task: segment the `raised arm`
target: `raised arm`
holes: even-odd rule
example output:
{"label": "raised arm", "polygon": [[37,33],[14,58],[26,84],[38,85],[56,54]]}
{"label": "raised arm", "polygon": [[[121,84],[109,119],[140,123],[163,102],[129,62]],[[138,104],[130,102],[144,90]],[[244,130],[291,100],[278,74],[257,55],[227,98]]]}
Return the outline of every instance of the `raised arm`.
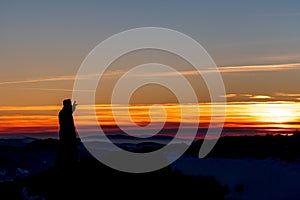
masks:
{"label": "raised arm", "polygon": [[79,105],[75,102],[77,101],[74,101],[72,107],[72,113],[76,110],[76,106]]}

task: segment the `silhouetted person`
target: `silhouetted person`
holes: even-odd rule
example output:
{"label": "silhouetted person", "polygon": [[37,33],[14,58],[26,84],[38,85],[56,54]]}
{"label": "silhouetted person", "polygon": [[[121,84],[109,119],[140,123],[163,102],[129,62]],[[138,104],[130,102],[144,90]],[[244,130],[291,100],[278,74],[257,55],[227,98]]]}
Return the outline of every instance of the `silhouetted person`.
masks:
{"label": "silhouetted person", "polygon": [[60,111],[58,116],[59,118],[59,123],[60,127],[59,132],[59,141],[56,164],[57,166],[58,167],[66,170],[71,169],[75,166],[78,158],[77,142],[76,135],[76,131],[74,123],[72,114],[75,110],[76,106],[76,100],[73,105],[70,99],[66,99],[64,100],[63,101],[63,107]]}

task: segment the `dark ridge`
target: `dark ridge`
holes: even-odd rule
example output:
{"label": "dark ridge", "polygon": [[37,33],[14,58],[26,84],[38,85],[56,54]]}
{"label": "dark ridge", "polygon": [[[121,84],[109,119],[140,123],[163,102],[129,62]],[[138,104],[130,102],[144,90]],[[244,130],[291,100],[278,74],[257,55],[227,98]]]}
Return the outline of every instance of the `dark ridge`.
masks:
{"label": "dark ridge", "polygon": [[213,177],[201,176],[184,176],[177,172],[172,172],[168,167],[154,172],[138,174],[121,172],[110,168],[102,164],[98,161],[92,158],[86,158],[78,163],[74,168],[64,172],[51,168],[47,170],[28,177],[24,179],[16,180],[13,182],[0,183],[0,187],[1,197],[12,199],[23,199],[24,193],[30,196],[39,196],[48,200],[55,199],[96,199],[107,198],[114,199],[118,198],[127,199],[132,199],[151,198],[156,199],[167,195],[170,198],[178,198],[178,195],[188,199],[194,197],[197,190],[197,196],[201,199],[223,199],[226,190]]}
{"label": "dark ridge", "polygon": [[[237,137],[229,136],[221,137],[217,142],[213,149],[206,157],[235,158],[249,158],[264,159],[272,157],[273,158],[279,158],[283,161],[290,162],[300,158],[300,136],[296,135],[292,136],[283,136],[279,135],[275,136],[268,135],[264,136],[235,136]],[[186,154],[191,155],[197,157],[201,146],[204,140],[199,140],[192,143],[192,144],[187,151]]]}

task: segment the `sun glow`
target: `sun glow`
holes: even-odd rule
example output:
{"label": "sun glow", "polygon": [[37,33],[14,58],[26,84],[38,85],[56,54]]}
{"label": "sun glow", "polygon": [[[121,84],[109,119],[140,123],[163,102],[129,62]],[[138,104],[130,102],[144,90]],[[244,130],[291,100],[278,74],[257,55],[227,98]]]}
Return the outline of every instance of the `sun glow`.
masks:
{"label": "sun glow", "polygon": [[279,123],[292,122],[296,120],[297,116],[297,114],[293,104],[282,104],[284,105],[278,104],[271,104],[267,103],[269,104],[261,104],[257,105],[252,111],[252,115],[256,115],[258,121],[268,122]]}
{"label": "sun glow", "polygon": [[276,122],[284,122],[293,121],[293,117],[294,117],[291,111],[288,110],[284,108],[276,108],[272,110],[267,110],[265,116],[269,118],[271,121]]}

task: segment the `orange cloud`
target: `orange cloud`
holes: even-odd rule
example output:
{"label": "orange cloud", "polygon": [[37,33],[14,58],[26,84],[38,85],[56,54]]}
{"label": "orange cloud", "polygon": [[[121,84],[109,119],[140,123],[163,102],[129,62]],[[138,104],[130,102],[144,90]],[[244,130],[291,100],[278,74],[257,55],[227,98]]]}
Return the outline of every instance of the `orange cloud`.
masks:
{"label": "orange cloud", "polygon": [[300,93],[283,93],[277,92],[279,93],[275,93],[276,96],[285,97],[300,97]]}
{"label": "orange cloud", "polygon": [[254,95],[248,94],[240,94],[240,96],[247,97],[252,97]]}
{"label": "orange cloud", "polygon": [[255,95],[248,98],[255,99],[271,99],[272,97],[271,96],[263,95]]}
{"label": "orange cloud", "polygon": [[224,96],[221,97],[232,98],[238,98],[236,99],[242,98],[257,99],[272,99],[273,97],[266,95],[262,95],[246,94],[241,94],[229,93],[231,94],[227,94]]}
{"label": "orange cloud", "polygon": [[229,98],[233,98],[239,96],[237,94],[231,93],[229,94],[224,95],[226,96],[220,96],[222,97]]}

